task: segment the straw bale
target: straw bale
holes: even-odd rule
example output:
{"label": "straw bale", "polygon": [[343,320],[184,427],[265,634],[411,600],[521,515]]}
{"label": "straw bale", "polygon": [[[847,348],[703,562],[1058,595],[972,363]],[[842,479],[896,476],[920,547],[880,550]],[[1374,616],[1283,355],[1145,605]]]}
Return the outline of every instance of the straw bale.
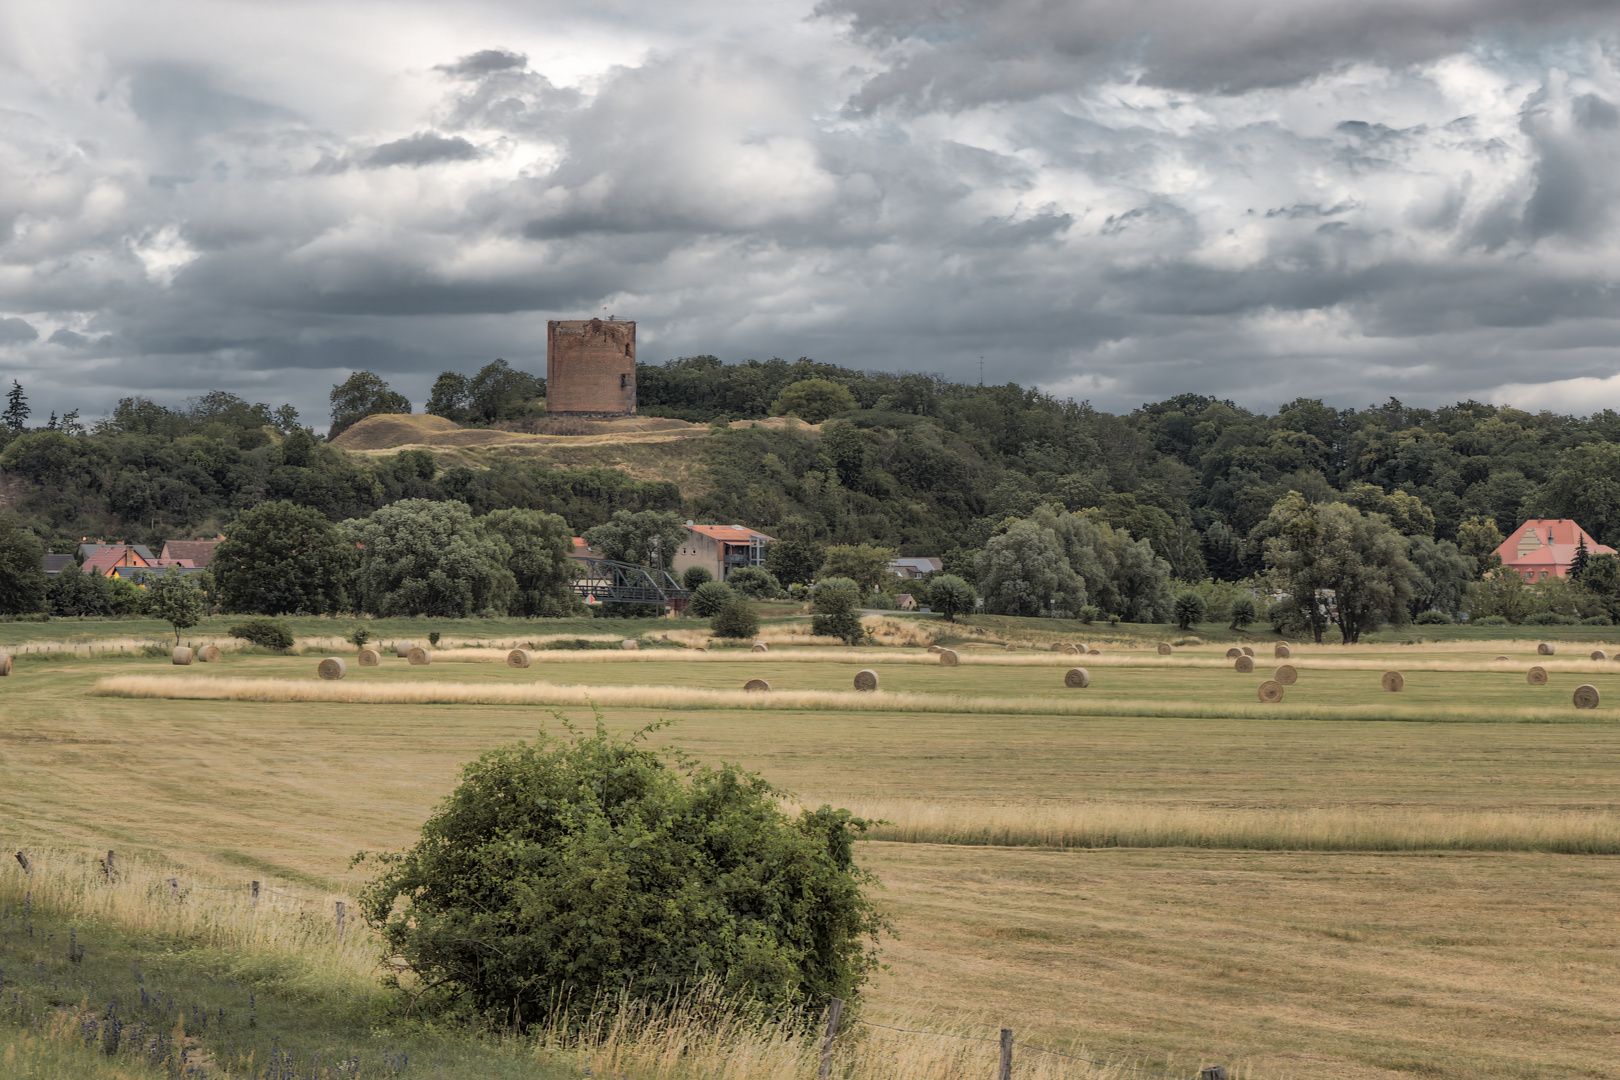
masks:
{"label": "straw bale", "polygon": [[513,649],[508,654],[506,662],[509,667],[516,668],[529,668],[532,658],[531,652],[524,649]]}
{"label": "straw bale", "polygon": [[1067,646],[1061,642],[1053,642],[1050,646],[1050,651],[1055,652],[1062,652]]}
{"label": "straw bale", "polygon": [[627,651],[632,651],[639,650],[639,642],[634,639],[623,639],[620,644],[621,649]]}
{"label": "straw bale", "polygon": [[698,646],[694,651],[701,653],[706,653],[710,650],[705,646]]}
{"label": "straw bale", "polygon": [[1274,659],[1287,659],[1291,658],[1291,647],[1286,643],[1279,643],[1274,646]]}
{"label": "straw bale", "polygon": [[318,666],[318,676],[324,680],[342,680],[346,675],[346,662],[339,658],[328,658],[322,660]]}
{"label": "straw bale", "polygon": [[751,648],[751,652],[758,653],[764,653],[769,651],[769,647],[767,643],[762,641],[755,641]]}
{"label": "straw bale", "polygon": [[948,667],[957,667],[960,663],[960,656],[955,650],[945,649],[939,655],[941,665]]}
{"label": "straw bale", "polygon": [[877,673],[869,669],[863,669],[856,674],[853,681],[856,690],[866,692],[876,691],[879,687],[879,679]]}
{"label": "straw bale", "polygon": [[1080,654],[1086,654],[1091,651],[1087,645],[1083,643],[1079,643],[1075,646],[1079,653]]}
{"label": "straw bale", "polygon": [[172,664],[182,666],[189,666],[193,661],[194,657],[193,650],[184,646],[177,646],[172,653]]}
{"label": "straw bale", "polygon": [[751,692],[766,692],[770,690],[770,685],[766,680],[755,678],[747,681],[744,685],[744,690]]}
{"label": "straw bale", "polygon": [[1234,662],[1234,668],[1237,672],[1246,674],[1251,673],[1255,670],[1255,664],[1253,656],[1241,655]]}
{"label": "straw bale", "polygon": [[408,659],[410,651],[413,647],[413,643],[405,642],[395,644],[396,655],[399,659]]}
{"label": "straw bale", "polygon": [[1275,680],[1268,680],[1261,683],[1258,689],[1258,697],[1261,702],[1271,704],[1277,703],[1283,700],[1284,694],[1284,685]]}
{"label": "straw bale", "polygon": [[196,651],[196,657],[198,661],[205,663],[219,662],[222,658],[222,652],[218,646],[210,644],[204,646]]}
{"label": "straw bale", "polygon": [[1101,650],[1094,647],[1084,652],[1089,655],[1101,655]]}
{"label": "straw bale", "polygon": [[1527,673],[1527,681],[1529,685],[1536,686],[1546,685],[1548,681],[1548,674],[1545,668],[1538,666],[1532,666]]}
{"label": "straw bale", "polygon": [[1599,649],[1594,651],[1590,654],[1590,659],[1594,661],[1606,661],[1610,659],[1609,654],[1604,650]]}
{"label": "straw bale", "polygon": [[1404,677],[1398,671],[1388,671],[1382,676],[1381,683],[1383,689],[1390,692],[1401,692],[1404,687]]}
{"label": "straw bale", "polygon": [[366,648],[360,650],[358,657],[358,662],[361,667],[375,667],[380,665],[380,654],[372,649]]}
{"label": "straw bale", "polygon": [[1295,685],[1298,680],[1298,673],[1296,668],[1291,665],[1285,664],[1280,666],[1275,671],[1272,679],[1283,686]]}
{"label": "straw bale", "polygon": [[1505,655],[1499,655],[1494,658],[1495,661],[1509,661],[1511,658]]}
{"label": "straw bale", "polygon": [[1013,652],[1017,651],[1017,646],[1013,644],[1007,644],[1003,647],[1005,652]]}
{"label": "straw bale", "polygon": [[928,646],[927,652],[931,654],[937,654],[944,651],[943,647],[936,644]]}
{"label": "straw bale", "polygon": [[1550,656],[1555,654],[1556,650],[1555,644],[1548,642],[1540,642],[1537,647],[1537,651],[1538,655]]}
{"label": "straw bale", "polygon": [[409,650],[407,656],[409,664],[416,666],[426,665],[430,664],[432,655],[429,651],[418,646],[412,645]]}
{"label": "straw bale", "polygon": [[1243,655],[1243,652],[1240,648],[1232,647],[1227,650],[1225,655],[1227,659],[1235,659]]}
{"label": "straw bale", "polygon": [[1071,688],[1085,688],[1089,686],[1090,680],[1089,672],[1083,668],[1075,667],[1066,672],[1064,680],[1065,686]]}
{"label": "straw bale", "polygon": [[1244,655],[1252,658],[1256,655],[1254,649],[1248,646],[1242,646],[1240,651]]}
{"label": "straw bale", "polygon": [[1085,651],[1077,646],[1070,644],[1072,645],[1065,645],[1062,651],[1064,655],[1082,655]]}
{"label": "straw bale", "polygon": [[1173,651],[1172,646],[1167,643],[1160,642],[1157,647],[1157,651],[1159,655],[1171,655]]}
{"label": "straw bale", "polygon": [[1589,684],[1584,684],[1576,688],[1573,695],[1573,705],[1579,709],[1596,709],[1600,702],[1600,696],[1597,688]]}

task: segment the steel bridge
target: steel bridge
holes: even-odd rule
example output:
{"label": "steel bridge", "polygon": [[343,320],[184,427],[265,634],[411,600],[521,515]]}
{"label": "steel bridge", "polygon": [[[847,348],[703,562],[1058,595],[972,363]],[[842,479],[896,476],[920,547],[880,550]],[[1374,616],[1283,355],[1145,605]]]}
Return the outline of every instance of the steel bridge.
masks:
{"label": "steel bridge", "polygon": [[589,603],[622,603],[663,604],[677,611],[685,609],[690,594],[666,571],[641,565],[596,558],[575,558],[585,572],[571,583],[571,589]]}

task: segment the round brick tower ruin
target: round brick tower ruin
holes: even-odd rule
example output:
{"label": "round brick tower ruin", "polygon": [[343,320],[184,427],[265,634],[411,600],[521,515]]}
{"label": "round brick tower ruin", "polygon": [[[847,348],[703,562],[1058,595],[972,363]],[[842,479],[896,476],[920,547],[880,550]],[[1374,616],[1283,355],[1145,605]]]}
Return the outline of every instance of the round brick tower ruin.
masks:
{"label": "round brick tower ruin", "polygon": [[548,322],[546,406],[548,415],[602,416],[635,414],[636,408],[635,369],[635,322],[592,320],[554,321]]}

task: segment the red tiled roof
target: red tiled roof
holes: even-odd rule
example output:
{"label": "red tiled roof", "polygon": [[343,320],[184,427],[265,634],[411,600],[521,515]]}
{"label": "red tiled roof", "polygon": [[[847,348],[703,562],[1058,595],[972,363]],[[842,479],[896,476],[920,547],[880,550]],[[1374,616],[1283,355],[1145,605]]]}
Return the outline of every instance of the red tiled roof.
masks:
{"label": "red tiled roof", "polygon": [[[1574,521],[1567,519],[1529,519],[1513,532],[1494,552],[1505,566],[1534,567],[1568,566],[1572,564],[1583,537],[1589,555],[1616,554],[1615,549],[1598,543]],[[1531,529],[1535,530],[1537,546],[1519,554],[1520,539]]]}
{"label": "red tiled roof", "polygon": [[169,540],[164,543],[160,558],[188,560],[197,567],[207,567],[211,561],[219,540]]}
{"label": "red tiled roof", "polygon": [[725,542],[740,543],[747,543],[757,536],[767,541],[774,542],[774,538],[750,529],[734,526],[691,525],[686,527],[692,532]]}
{"label": "red tiled roof", "polygon": [[87,558],[81,568],[84,572],[106,576],[114,566],[133,566],[140,567],[149,566],[148,562],[128,546],[114,545],[103,548]]}

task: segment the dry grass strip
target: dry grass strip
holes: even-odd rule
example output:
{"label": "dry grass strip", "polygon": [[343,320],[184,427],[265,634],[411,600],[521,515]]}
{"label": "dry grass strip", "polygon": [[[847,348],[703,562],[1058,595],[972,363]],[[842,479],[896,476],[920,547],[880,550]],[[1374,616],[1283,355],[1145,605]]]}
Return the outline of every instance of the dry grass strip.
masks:
{"label": "dry grass strip", "polygon": [[93,692],[102,696],[169,699],[412,705],[587,706],[652,709],[725,709],[767,711],[828,711],[832,712],[1248,719],[1370,720],[1461,722],[1602,722],[1610,720],[1608,713],[1578,714],[1570,706],[1513,708],[1456,706],[1310,705],[1280,711],[1265,706],[1194,701],[1092,701],[1067,697],[991,697],[907,692],[838,690],[785,690],[766,693],[690,687],[558,684],[544,682],[468,683],[425,681],[339,683],[310,680],[124,675],[98,679]]}

